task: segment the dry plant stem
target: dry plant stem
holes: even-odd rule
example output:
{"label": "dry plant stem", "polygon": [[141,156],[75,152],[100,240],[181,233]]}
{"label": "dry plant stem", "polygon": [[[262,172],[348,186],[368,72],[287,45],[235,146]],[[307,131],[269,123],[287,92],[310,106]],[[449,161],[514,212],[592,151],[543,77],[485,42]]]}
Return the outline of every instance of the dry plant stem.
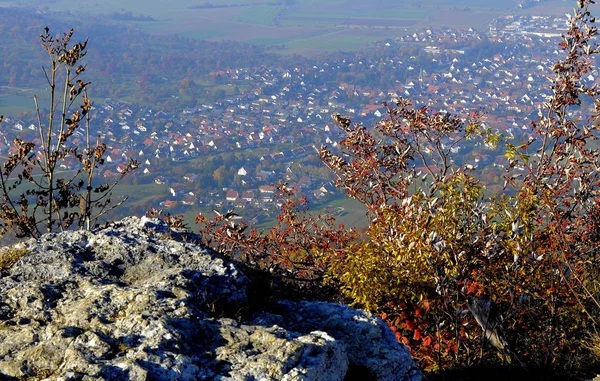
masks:
{"label": "dry plant stem", "polygon": [[[114,203],[110,197],[114,188],[119,181],[138,166],[136,160],[131,160],[115,181],[109,184],[94,185],[94,176],[98,166],[103,165],[106,146],[98,140],[93,147],[91,139],[91,114],[92,104],[88,98],[87,87],[90,83],[82,80],[79,75],[86,70],[79,62],[86,54],[87,41],[72,44],[73,29],[59,37],[49,35],[49,29],[45,28],[44,33],[40,35],[42,46],[47,53],[50,61],[50,69],[43,69],[46,80],[50,89],[47,120],[42,119],[42,107],[34,96],[40,142],[40,157],[36,157],[35,144],[15,139],[15,143],[18,153],[10,155],[0,175],[2,198],[0,205],[0,235],[11,228],[17,233],[17,237],[37,237],[45,232],[60,231],[75,227],[86,229],[92,229],[107,212],[121,205],[124,200]],[[70,156],[75,158],[80,167],[74,169],[73,174],[62,178],[57,172],[59,165]],[[73,135],[83,128],[85,144],[78,152],[78,147],[69,144]],[[34,189],[25,189],[20,196],[12,195],[24,180],[34,185]],[[11,173],[17,169],[22,171],[11,186],[7,182]],[[31,175],[35,168],[42,172],[39,181]],[[74,111],[81,94],[82,104]],[[35,206],[28,205],[34,199]]]}
{"label": "dry plant stem", "polygon": [[[96,157],[92,152],[92,148],[90,144],[90,138],[91,134],[90,127],[91,117],[89,111],[85,117],[85,134],[86,144],[84,150],[84,154],[89,163],[91,155],[90,169],[86,171],[85,164],[83,169],[86,173],[85,191],[83,195],[83,200],[84,206],[82,212],[84,216],[84,229],[89,230],[91,226],[90,222],[92,195],[92,182],[95,168],[97,164]],[[88,97],[87,88],[84,92],[86,100]],[[98,136],[96,143],[96,147],[100,144]]]}
{"label": "dry plant stem", "polygon": [[[44,152],[45,166],[41,169],[47,177],[49,198],[46,212],[45,213],[47,219],[46,226],[46,232],[50,232],[52,230],[53,220],[52,216],[53,212],[52,208],[53,200],[52,196],[54,191],[53,187],[54,181],[54,177],[52,151],[51,145],[52,133],[54,126],[54,121],[55,117],[54,114],[56,87],[56,78],[57,64],[55,60],[49,52],[51,59],[51,64],[50,91],[50,97],[48,121],[48,125],[46,133],[47,134],[44,147],[42,147]],[[40,130],[44,129],[41,123],[39,126]],[[37,111],[39,114],[39,108]]]}

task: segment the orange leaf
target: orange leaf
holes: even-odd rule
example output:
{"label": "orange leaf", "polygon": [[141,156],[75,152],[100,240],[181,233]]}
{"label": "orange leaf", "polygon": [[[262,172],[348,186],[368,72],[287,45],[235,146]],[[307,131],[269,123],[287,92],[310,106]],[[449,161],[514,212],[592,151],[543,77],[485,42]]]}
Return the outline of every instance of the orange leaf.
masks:
{"label": "orange leaf", "polygon": [[413,321],[411,320],[406,320],[405,325],[407,329],[412,330],[415,328],[415,325]]}
{"label": "orange leaf", "polygon": [[415,329],[413,336],[413,339],[416,340],[420,340],[421,338],[421,331],[419,329]]}
{"label": "orange leaf", "polygon": [[458,351],[458,346],[459,345],[455,344],[450,347],[452,348],[450,348],[453,353],[457,353]]}

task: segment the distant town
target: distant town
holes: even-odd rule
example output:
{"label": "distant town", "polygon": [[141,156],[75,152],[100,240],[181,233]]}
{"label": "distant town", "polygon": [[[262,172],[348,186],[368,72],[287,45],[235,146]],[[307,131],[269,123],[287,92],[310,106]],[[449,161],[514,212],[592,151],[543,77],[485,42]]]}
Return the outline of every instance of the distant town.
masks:
{"label": "distant town", "polygon": [[[330,116],[335,113],[348,116],[355,122],[370,125],[385,117],[386,110],[382,103],[404,98],[411,99],[416,105],[466,116],[475,111],[484,111],[484,124],[515,139],[527,138],[528,121],[535,118],[548,93],[550,69],[562,53],[558,45],[560,34],[566,31],[564,17],[506,15],[495,20],[486,31],[448,29],[430,29],[384,40],[372,46],[367,55],[340,54],[337,59],[317,60],[309,67],[260,67],[252,69],[229,69],[210,73],[214,80],[234,90],[220,100],[193,108],[169,111],[111,99],[94,106],[93,125],[109,148],[101,176],[108,178],[117,176],[131,156],[142,164],[132,178],[139,183],[167,184],[166,190],[160,199],[160,207],[175,212],[188,209],[192,206],[216,208],[251,208],[268,212],[277,207],[278,200],[274,197],[275,183],[283,181],[312,200],[324,200],[337,194],[333,181],[319,164],[316,152],[322,144],[335,147],[340,136]],[[7,117],[0,138],[0,156],[15,150],[10,143],[15,137],[30,134],[33,141],[39,144],[33,119]],[[457,147],[465,153],[464,160],[481,167],[501,169],[506,162],[502,152],[470,147]],[[217,152],[237,155],[234,164],[216,157]],[[600,82],[599,73],[594,69],[585,80],[594,83]],[[331,78],[345,72],[344,81],[335,83]],[[581,109],[573,112],[583,112],[592,105],[584,102]],[[65,171],[70,167],[68,159],[63,164]]]}

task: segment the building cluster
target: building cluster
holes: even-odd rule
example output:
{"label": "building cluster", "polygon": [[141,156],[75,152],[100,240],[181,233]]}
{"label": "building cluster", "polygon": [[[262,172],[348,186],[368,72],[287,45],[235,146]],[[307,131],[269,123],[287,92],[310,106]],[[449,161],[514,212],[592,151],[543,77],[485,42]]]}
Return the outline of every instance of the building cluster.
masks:
{"label": "building cluster", "polygon": [[[311,66],[223,70],[212,74],[228,85],[242,90],[220,100],[193,108],[175,111],[160,110],[111,99],[94,107],[93,126],[108,147],[104,177],[116,176],[131,156],[141,163],[138,176],[151,176],[155,182],[169,184],[163,203],[165,207],[205,204],[268,207],[278,202],[273,196],[273,184],[281,178],[311,197],[322,197],[335,191],[331,182],[293,173],[293,164],[311,155],[323,144],[334,147],[340,136],[331,118],[331,113],[339,113],[367,125],[386,116],[381,102],[404,98],[411,99],[415,105],[467,116],[474,111],[485,111],[484,123],[509,135],[528,134],[529,120],[536,117],[548,95],[552,65],[565,54],[558,45],[560,32],[564,31],[564,20],[552,17],[520,17],[506,16],[493,22],[486,36],[471,30],[430,30],[386,41],[373,47],[369,55],[317,61]],[[162,171],[166,160],[182,165],[196,158],[216,153],[254,150],[263,148],[256,160],[239,164],[231,181],[223,187],[198,194],[198,176],[192,171],[178,178]],[[7,118],[0,139],[0,156],[16,149],[9,144],[14,137],[29,134],[34,142],[39,143],[34,120]],[[424,43],[419,57],[403,55],[402,47],[407,41]],[[383,73],[391,75],[385,87],[352,78],[369,78]],[[493,55],[480,56],[482,39],[493,46]],[[598,70],[592,70],[585,79],[591,83],[600,83]],[[265,162],[275,163],[271,170],[261,170],[257,164]],[[503,159],[483,156],[487,162],[499,164]],[[346,80],[340,81],[339,73],[353,73]],[[67,159],[62,165],[68,170],[71,163]],[[444,48],[452,41],[452,48]]]}

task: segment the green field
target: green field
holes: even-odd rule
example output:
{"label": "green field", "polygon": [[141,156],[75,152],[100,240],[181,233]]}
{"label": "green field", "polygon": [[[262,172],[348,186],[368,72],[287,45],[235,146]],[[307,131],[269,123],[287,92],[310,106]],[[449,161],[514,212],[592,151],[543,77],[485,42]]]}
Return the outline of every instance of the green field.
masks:
{"label": "green field", "polygon": [[359,33],[352,30],[337,31],[335,35],[328,34],[325,38],[318,36],[308,38],[304,38],[287,41],[285,44],[287,52],[293,52],[301,54],[317,54],[321,52],[341,50],[344,51],[355,50],[364,47],[369,43],[381,39],[381,37],[376,38],[372,35]]}
{"label": "green field", "polygon": [[34,105],[33,100],[31,96],[21,95],[8,95],[0,94],[0,115],[18,115],[18,114],[32,111],[34,109]]}
{"label": "green field", "polygon": [[354,8],[339,10],[335,13],[324,13],[318,10],[298,11],[286,13],[286,16],[303,17],[318,19],[323,18],[355,18],[364,19],[373,18],[377,19],[384,18],[411,19],[424,19],[437,12],[435,11],[437,10],[424,8],[397,8],[387,9],[383,8],[379,9],[369,8],[366,9]]}
{"label": "green field", "polygon": [[49,100],[48,91],[43,89],[12,89],[0,88],[0,115],[7,115],[16,116],[22,113],[28,113],[35,110],[35,106],[33,96],[37,95],[40,107],[44,108]]}
{"label": "green field", "polygon": [[281,12],[283,11],[284,7],[262,5],[264,6],[255,6],[245,7],[245,9],[239,13],[235,20],[243,23],[254,24],[273,25],[275,21],[275,17]]}
{"label": "green field", "polygon": [[[284,45],[289,53],[317,53],[324,50],[352,50],[365,47],[367,43],[407,33],[413,30],[438,26],[462,28],[485,28],[495,18],[510,10],[517,11],[516,1],[474,0],[434,0],[419,3],[388,0],[371,1],[361,0],[298,0],[291,2],[224,0],[182,0],[167,3],[159,0],[130,0],[125,2],[114,0],[79,0],[78,7],[88,13],[106,15],[131,13],[134,17],[150,17],[156,21],[118,21],[133,24],[150,34],[159,35],[175,34],[196,39],[228,39],[268,45]],[[40,4],[37,0],[2,0],[1,5],[33,6],[52,11],[72,11],[71,0],[56,0]],[[561,15],[572,8],[573,3],[562,0],[551,0],[518,12],[529,13],[552,13]]]}
{"label": "green field", "polygon": [[358,201],[342,196],[327,203],[326,205],[315,205],[314,209],[321,212],[331,209],[335,209],[341,212],[342,215],[336,216],[336,221],[348,227],[364,228],[368,226],[368,221],[366,213],[367,211],[366,207]]}

